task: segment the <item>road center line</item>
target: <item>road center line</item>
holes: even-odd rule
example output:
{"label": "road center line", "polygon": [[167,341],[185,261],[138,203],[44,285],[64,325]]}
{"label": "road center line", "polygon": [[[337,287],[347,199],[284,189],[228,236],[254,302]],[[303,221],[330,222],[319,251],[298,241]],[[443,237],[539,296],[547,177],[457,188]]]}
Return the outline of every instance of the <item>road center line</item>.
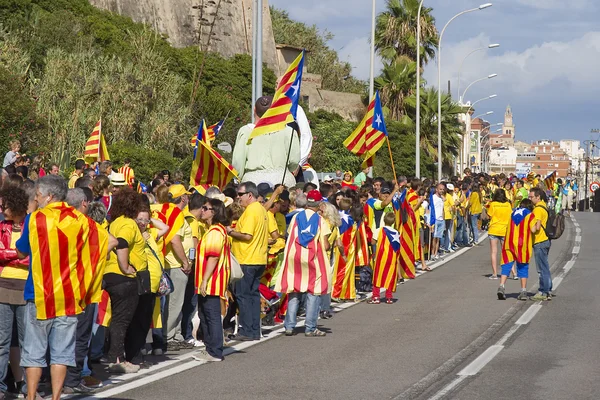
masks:
{"label": "road center line", "polygon": [[539,311],[543,305],[539,304],[534,304],[527,309],[515,323],[517,325],[523,325],[528,324]]}
{"label": "road center line", "polygon": [[428,400],[437,400],[441,399],[449,393],[453,391],[460,383],[468,377],[468,375],[462,375],[453,380],[451,383],[438,392],[432,397]]}
{"label": "road center line", "polygon": [[505,346],[492,345],[485,351],[468,365],[464,369],[457,374],[460,376],[471,376],[475,375],[497,355]]}

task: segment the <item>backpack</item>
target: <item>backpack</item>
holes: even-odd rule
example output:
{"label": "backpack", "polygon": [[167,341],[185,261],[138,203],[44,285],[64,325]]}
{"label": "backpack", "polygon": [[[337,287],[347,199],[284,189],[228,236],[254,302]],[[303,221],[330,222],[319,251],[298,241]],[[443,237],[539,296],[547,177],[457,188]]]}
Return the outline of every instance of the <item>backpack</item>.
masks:
{"label": "backpack", "polygon": [[565,218],[562,212],[556,213],[553,208],[549,209],[543,206],[535,206],[542,208],[547,212],[548,216],[547,222],[546,226],[542,226],[544,229],[547,236],[551,240],[555,240],[559,238],[563,233],[565,229]]}

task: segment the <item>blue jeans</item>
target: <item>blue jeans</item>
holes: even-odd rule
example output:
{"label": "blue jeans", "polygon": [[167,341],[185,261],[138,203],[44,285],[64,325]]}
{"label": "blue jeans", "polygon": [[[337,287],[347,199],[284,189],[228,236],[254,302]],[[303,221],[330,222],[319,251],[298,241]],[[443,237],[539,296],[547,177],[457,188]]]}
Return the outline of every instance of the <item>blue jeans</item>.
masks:
{"label": "blue jeans", "polygon": [[240,327],[238,332],[240,335],[255,339],[260,339],[260,296],[259,289],[260,279],[265,269],[265,265],[240,265],[244,274],[243,278],[236,282],[235,287],[235,294],[239,309],[239,317]]}
{"label": "blue jeans", "polygon": [[24,338],[25,320],[25,315],[26,305],[15,305],[0,303],[0,393],[7,392],[7,386],[5,382],[7,374],[11,341],[13,330],[13,323],[16,316],[17,326],[17,330],[19,338],[19,343],[22,348]]}
{"label": "blue jeans", "polygon": [[[320,301],[320,297],[309,293],[307,295],[305,327],[305,332],[308,333],[315,331],[317,327],[317,323]],[[303,293],[292,292],[288,296],[288,307],[284,323],[285,330],[292,330],[295,328],[297,320],[296,316]]]}
{"label": "blue jeans", "polygon": [[473,214],[475,215],[471,215],[470,219],[472,232],[473,234],[473,240],[474,244],[477,244],[479,237],[478,227],[477,225],[480,214]]}
{"label": "blue jeans", "polygon": [[87,306],[83,312],[77,315],[77,323],[75,349],[75,355],[76,367],[67,367],[67,374],[64,382],[64,386],[71,387],[76,387],[81,381],[83,371],[86,358],[88,354],[93,325],[94,321],[95,311],[97,304],[91,304]]}
{"label": "blue jeans", "polygon": [[452,234],[453,228],[453,220],[445,220],[445,227],[444,236],[441,243],[441,248],[445,250],[450,250],[451,241],[450,238]]}
{"label": "blue jeans", "polygon": [[552,281],[548,256],[551,244],[549,240],[533,245],[534,255],[536,264],[536,268],[539,275],[539,291],[545,294],[549,294],[552,289]]}
{"label": "blue jeans", "polygon": [[[195,279],[189,278],[186,287],[184,301],[182,309],[181,334],[186,341],[191,339],[195,339],[192,334],[193,328],[192,320],[193,316],[196,311],[198,302],[198,295],[195,286]],[[190,272],[190,277],[194,277],[194,270],[193,268],[191,274]]]}
{"label": "blue jeans", "polygon": [[465,217],[461,215],[457,215],[457,229],[455,239],[455,243],[458,245],[466,245],[468,241],[467,231],[467,227]]}
{"label": "blue jeans", "polygon": [[328,294],[324,294],[319,296],[320,298],[320,311],[325,311],[329,312],[331,309],[331,295],[329,292]]}
{"label": "blue jeans", "polygon": [[221,301],[219,296],[198,296],[198,314],[200,321],[200,328],[202,332],[203,341],[206,347],[206,351],[212,356],[223,360],[223,328],[221,316]]}

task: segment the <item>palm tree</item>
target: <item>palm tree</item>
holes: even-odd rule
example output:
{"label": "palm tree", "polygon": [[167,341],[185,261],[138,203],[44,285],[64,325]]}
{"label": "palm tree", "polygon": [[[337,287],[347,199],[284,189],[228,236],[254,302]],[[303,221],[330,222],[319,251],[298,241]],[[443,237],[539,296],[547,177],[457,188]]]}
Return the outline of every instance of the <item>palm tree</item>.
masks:
{"label": "palm tree", "polygon": [[[461,137],[463,133],[462,125],[458,118],[459,114],[464,113],[463,108],[459,104],[454,102],[448,93],[443,93],[441,106],[442,116],[442,151],[443,165],[447,171],[452,165],[454,156],[458,155],[461,144]],[[421,95],[421,124],[420,126],[421,150],[433,156],[434,160],[437,156],[437,137],[438,133],[437,126],[437,99],[438,93],[436,89],[432,88],[426,88]],[[416,97],[413,95],[404,99],[407,114],[401,121],[408,125],[414,130],[415,118]]]}
{"label": "palm tree", "polygon": [[375,88],[380,91],[381,102],[386,105],[390,111],[389,119],[399,120],[404,113],[404,100],[412,91],[415,85],[416,79],[416,62],[412,61],[407,57],[401,57],[395,61],[384,65],[381,75],[376,78],[374,82]]}
{"label": "palm tree", "polygon": [[[375,36],[375,45],[380,56],[388,62],[392,62],[401,56],[408,56],[411,60],[416,61],[416,42],[418,9],[420,0],[387,0],[387,10],[377,16]],[[423,7],[421,11],[421,49],[420,53],[422,65],[424,65],[435,56],[438,39],[438,34],[435,24],[435,20],[431,13],[433,8]]]}

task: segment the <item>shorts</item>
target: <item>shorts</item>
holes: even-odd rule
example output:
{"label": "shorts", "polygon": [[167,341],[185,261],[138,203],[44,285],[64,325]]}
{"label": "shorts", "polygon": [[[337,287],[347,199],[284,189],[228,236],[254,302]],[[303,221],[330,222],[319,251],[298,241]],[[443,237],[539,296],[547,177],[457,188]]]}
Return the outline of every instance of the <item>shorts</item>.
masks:
{"label": "shorts", "polygon": [[435,228],[433,237],[438,239],[442,239],[445,229],[446,229],[445,220],[436,220],[435,223]]}
{"label": "shorts", "polygon": [[504,241],[505,238],[503,236],[491,235],[488,234],[489,239],[491,240],[495,240]]}
{"label": "shorts", "polygon": [[[529,263],[518,263],[517,261],[517,277],[522,278],[526,278],[530,277],[528,275]],[[503,264],[501,267],[501,274],[504,276],[509,276],[514,262],[510,262],[510,263]]]}
{"label": "shorts", "polygon": [[25,326],[24,341],[21,356],[21,367],[37,367],[42,368],[47,367],[47,362],[46,355],[49,350],[49,355],[50,365],[64,365],[74,367],[76,366],[75,355],[75,349],[77,320],[77,316],[63,316],[45,320],[41,320],[37,319],[37,312],[35,302],[28,302],[26,306],[25,315]]}

